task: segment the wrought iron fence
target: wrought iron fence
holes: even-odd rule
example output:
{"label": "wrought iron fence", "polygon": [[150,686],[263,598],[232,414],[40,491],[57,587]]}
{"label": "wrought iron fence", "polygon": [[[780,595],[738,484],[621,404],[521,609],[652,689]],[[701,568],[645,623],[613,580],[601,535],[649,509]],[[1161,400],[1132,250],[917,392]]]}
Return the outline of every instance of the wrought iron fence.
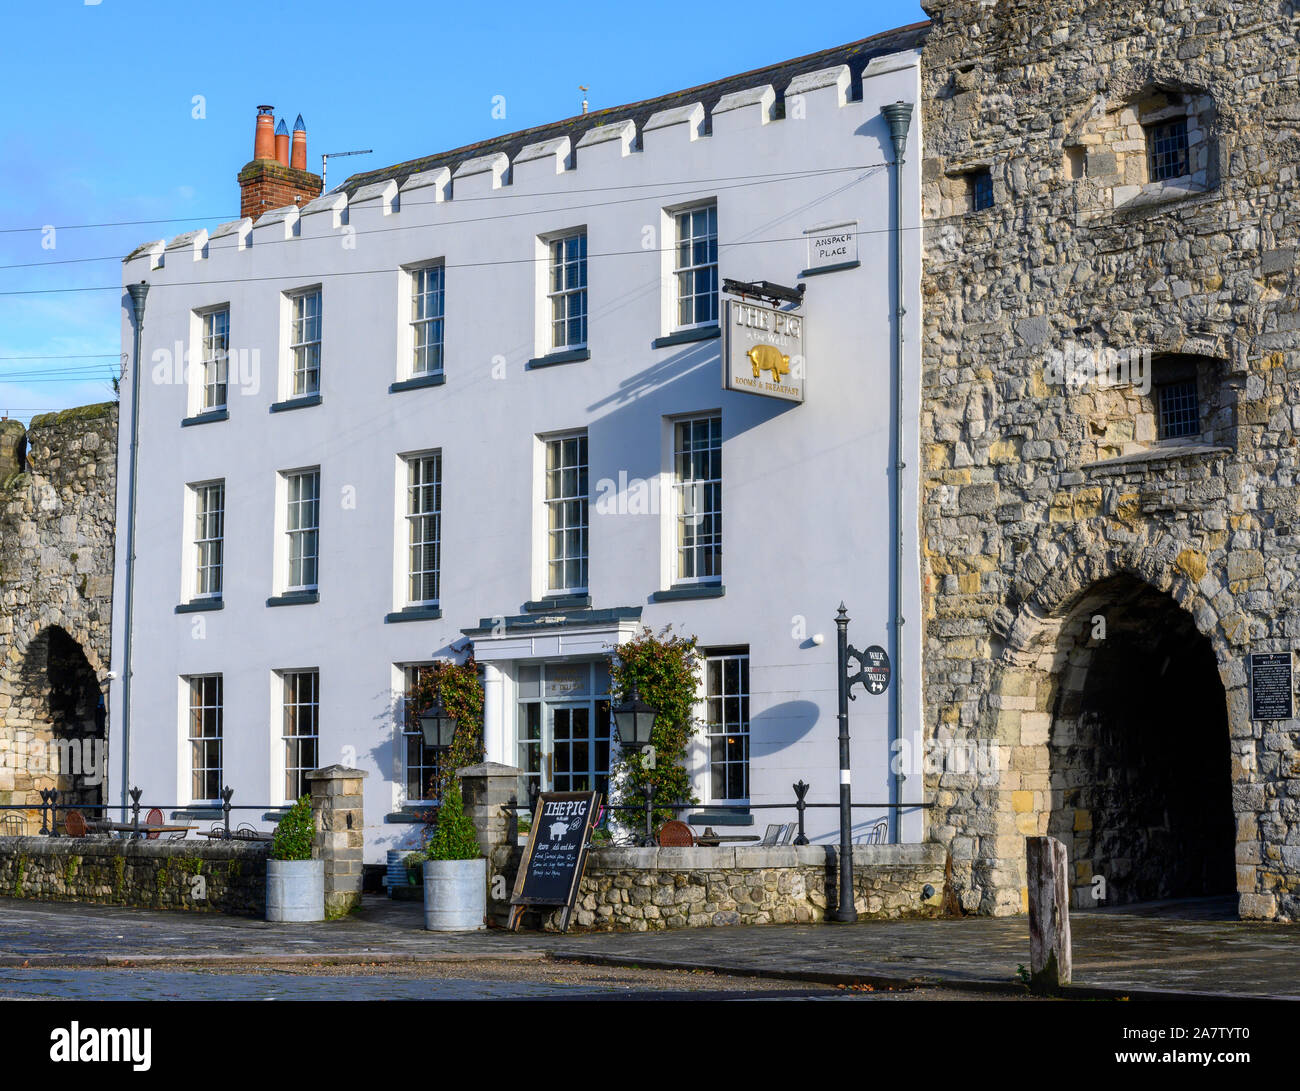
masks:
{"label": "wrought iron fence", "polygon": [[[806,831],[806,811],[810,809],[840,809],[840,802],[817,803],[806,800],[811,786],[802,780],[791,786],[795,795],[794,803],[753,803],[735,806],[747,811],[795,810],[797,817],[797,833],[792,844],[800,847],[810,844]],[[887,810],[896,811],[931,808],[935,804],[926,802],[902,803],[876,803],[864,802],[850,804],[853,810]],[[651,805],[653,811],[668,810],[677,815],[711,806],[706,804],[654,800]],[[597,823],[597,828],[607,828],[608,815],[618,811],[634,812],[639,816],[644,815],[647,809],[644,805],[604,803],[605,816]],[[534,789],[528,802],[504,805],[506,809],[516,813],[534,813],[538,793]],[[887,830],[888,822],[883,818],[869,829],[867,843],[883,843],[882,830]],[[637,844],[637,835],[623,835],[614,844],[622,846]],[[733,806],[728,804],[717,804],[719,808]]]}
{"label": "wrought iron fence", "polygon": [[[141,803],[142,789],[133,786],[128,792],[131,802],[127,804],[66,802],[60,797],[64,794],[55,789],[41,789],[39,804],[0,804],[0,837],[13,825],[6,821],[8,815],[17,812],[39,812],[41,826],[37,836],[59,837],[61,829],[59,817],[62,812],[65,822],[69,812],[85,812],[84,816],[93,822],[107,819],[107,815],[118,811],[123,820],[113,828],[125,837],[146,837],[158,823],[141,822],[141,813],[173,811],[189,812],[215,810],[212,806],[202,804],[156,803]],[[234,789],[225,786],[221,794],[221,813],[220,840],[241,840],[240,830],[232,830],[231,817],[233,811],[283,811],[283,806],[268,804],[233,804]]]}

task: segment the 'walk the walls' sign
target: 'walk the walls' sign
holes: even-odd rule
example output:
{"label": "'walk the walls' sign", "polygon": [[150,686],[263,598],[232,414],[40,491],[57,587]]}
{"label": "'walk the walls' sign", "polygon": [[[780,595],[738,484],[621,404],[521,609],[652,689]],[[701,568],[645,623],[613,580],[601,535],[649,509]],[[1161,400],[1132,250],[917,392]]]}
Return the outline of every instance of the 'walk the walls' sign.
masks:
{"label": "'walk the walls' sign", "polygon": [[804,318],[799,314],[745,301],[729,300],[725,304],[723,335],[723,384],[725,389],[759,395],[797,403],[803,403],[805,385]]}

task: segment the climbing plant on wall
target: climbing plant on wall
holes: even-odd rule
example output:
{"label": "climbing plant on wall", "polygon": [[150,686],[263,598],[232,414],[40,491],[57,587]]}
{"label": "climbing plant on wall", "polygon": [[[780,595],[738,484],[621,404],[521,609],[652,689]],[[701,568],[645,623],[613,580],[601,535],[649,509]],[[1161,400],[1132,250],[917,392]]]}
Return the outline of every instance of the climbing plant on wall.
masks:
{"label": "climbing plant on wall", "polygon": [[[611,697],[615,703],[628,699],[635,685],[639,697],[658,711],[652,735],[653,756],[625,750],[611,771],[617,805],[644,809],[646,786],[653,783],[655,802],[689,804],[697,803],[686,766],[687,748],[698,724],[695,715],[698,660],[697,639],[672,634],[670,625],[657,634],[648,628],[610,653]],[[642,820],[633,810],[620,811],[619,820],[625,826],[638,829]],[[671,807],[654,806],[655,826],[675,816]]]}
{"label": "climbing plant on wall", "polygon": [[441,697],[443,705],[456,722],[452,745],[440,758],[437,797],[441,798],[456,769],[482,762],[484,755],[483,732],[483,688],[478,678],[476,661],[471,657],[462,663],[440,662],[418,668],[407,694],[405,710],[409,731],[420,732],[420,716]]}

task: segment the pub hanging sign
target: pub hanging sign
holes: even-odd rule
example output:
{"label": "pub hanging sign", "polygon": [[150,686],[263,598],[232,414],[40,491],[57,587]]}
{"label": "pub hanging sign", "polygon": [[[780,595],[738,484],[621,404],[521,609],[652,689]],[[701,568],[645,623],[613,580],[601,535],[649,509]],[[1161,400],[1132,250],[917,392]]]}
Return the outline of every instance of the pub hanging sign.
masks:
{"label": "pub hanging sign", "polygon": [[803,404],[805,392],[804,319],[801,315],[748,301],[726,300],[725,305],[723,336],[723,389],[759,395],[799,404]]}

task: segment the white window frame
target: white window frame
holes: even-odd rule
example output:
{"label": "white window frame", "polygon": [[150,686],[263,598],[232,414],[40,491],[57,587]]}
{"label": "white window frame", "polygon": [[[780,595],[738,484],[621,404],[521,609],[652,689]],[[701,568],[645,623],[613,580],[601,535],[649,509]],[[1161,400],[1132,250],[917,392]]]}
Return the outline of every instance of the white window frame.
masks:
{"label": "white window frame", "polygon": [[[320,537],[320,468],[314,467],[281,473],[283,481],[284,590],[291,593],[315,591],[319,589]],[[314,567],[315,581],[294,581],[295,549],[301,566],[300,575],[305,575],[308,557]],[[295,495],[295,483],[300,483],[309,478],[315,478],[315,496]],[[311,515],[314,504],[314,522],[301,521]]]}
{"label": "white window frame", "polygon": [[[671,232],[672,245],[667,254],[671,280],[669,329],[677,331],[720,325],[720,293],[718,207],[716,199],[679,208],[666,210]],[[701,273],[712,269],[713,288],[711,294],[703,296],[696,289],[695,279]],[[712,232],[694,233],[695,217],[702,213],[712,213]],[[686,298],[682,290],[684,279],[689,276],[692,282],[691,303],[689,321],[683,318],[683,304]],[[693,247],[701,241],[711,252],[711,260],[698,261]],[[713,315],[701,317],[697,302],[700,298],[711,298]],[[682,262],[682,248],[685,243],[693,249],[688,261]],[[682,228],[688,221],[692,232],[683,239]]]}
{"label": "white window frame", "polygon": [[[407,376],[411,378],[425,378],[444,374],[445,360],[445,311],[446,271],[444,261],[434,261],[407,268],[410,284],[410,305],[408,367]],[[427,282],[436,273],[437,287],[430,287]],[[436,366],[430,365],[429,360],[436,348]],[[421,344],[421,331],[426,331],[426,340]],[[422,367],[421,351],[425,353]]]}
{"label": "white window frame", "polygon": [[[188,695],[186,703],[186,738],[188,754],[188,796],[191,804],[215,804],[220,802],[220,793],[224,776],[224,682],[221,672],[183,676],[182,682]],[[196,792],[200,775],[206,780],[215,771],[216,795],[202,796]],[[207,749],[215,739],[217,760],[215,765],[209,764],[210,754]],[[216,733],[209,733],[209,728],[214,720]],[[203,764],[197,764],[201,747]],[[215,693],[205,687],[212,683]],[[216,701],[207,703],[214,696]]]}
{"label": "white window frame", "polygon": [[[550,351],[570,351],[586,348],[588,343],[588,235],[585,227],[547,238],[547,263],[546,306],[548,334],[546,341]],[[581,337],[571,340],[568,335],[570,323],[579,322]],[[576,252],[570,253],[570,247],[576,247]]]}
{"label": "white window frame", "polygon": [[[752,795],[751,719],[750,700],[752,685],[750,648],[746,647],[707,649],[701,651],[702,668],[699,693],[701,704],[699,715],[702,726],[704,793],[707,802],[731,805],[748,805]],[[714,789],[714,742],[720,739],[726,747],[729,740],[736,740],[742,751],[741,756],[734,759],[728,754],[721,764],[742,766],[744,786],[747,790],[742,796],[718,795]],[[726,690],[726,665],[727,661],[743,661],[737,691],[729,694]],[[741,715],[733,721],[727,715],[727,701],[737,698],[741,703]],[[722,686],[719,692],[712,691],[713,664],[717,664]]]}
{"label": "white window frame", "polygon": [[[438,752],[425,744],[419,727],[411,728],[408,715],[408,697],[418,671],[429,669],[434,665],[430,662],[404,664],[399,666],[402,687],[400,699],[397,703],[398,713],[397,733],[399,741],[398,747],[400,803],[407,806],[420,805],[432,806],[438,803],[437,798],[411,797],[409,789],[412,768],[421,770],[419,784],[424,785],[435,784],[441,775],[441,758]],[[413,752],[420,760],[413,764],[409,759]]]}
{"label": "white window frame", "polygon": [[[319,285],[287,293],[288,313],[288,341],[286,391],[287,399],[320,395],[321,384],[323,333],[323,289]],[[315,314],[308,313],[308,302],[315,299]],[[309,385],[307,379],[315,371],[315,383]]]}
{"label": "white window frame", "polygon": [[[669,462],[672,486],[671,523],[669,541],[671,552],[671,584],[718,584],[722,581],[724,539],[721,525],[724,513],[722,456],[724,447],[721,415],[718,411],[669,419],[669,437],[670,445]],[[683,427],[706,424],[716,423],[717,476],[682,478],[682,456],[702,449],[693,447],[689,452],[683,447],[681,436]],[[683,544],[688,532],[699,527],[701,520],[698,497],[705,493],[711,485],[718,491],[716,508],[703,507],[703,513],[717,518],[715,572],[700,575],[698,559],[694,565],[683,564],[687,552],[699,557],[712,547],[712,543]],[[688,568],[696,569],[690,575],[684,572]],[[707,451],[715,448],[711,440]]]}
{"label": "white window frame", "polygon": [[[280,784],[283,802],[291,804],[310,791],[303,773],[319,767],[320,745],[320,681],[318,668],[283,669],[276,672],[280,685],[280,731],[281,777]],[[292,793],[290,781],[296,773],[300,791]],[[305,701],[301,685],[304,679],[310,679]],[[308,763],[304,763],[304,748],[312,755]],[[297,730],[306,720],[309,731]],[[298,762],[294,762],[296,745]]]}
{"label": "white window frame", "polygon": [[[191,532],[189,573],[192,583],[189,600],[219,600],[223,597],[224,581],[225,480],[218,480],[189,484],[190,498],[189,510]],[[207,503],[215,492],[217,499],[216,511],[208,509]],[[209,578],[215,572],[215,580]]]}
{"label": "white window frame", "polygon": [[[540,537],[541,586],[545,594],[551,596],[588,593],[590,580],[590,452],[588,434],[585,429],[539,437],[541,454]],[[564,444],[578,441],[583,458],[568,468],[563,463]],[[572,495],[562,491],[565,469],[579,470]],[[579,562],[583,581],[569,585],[567,578],[567,565],[572,562]],[[582,548],[569,554],[567,535],[576,531],[581,536]],[[565,586],[553,586],[552,569],[555,563],[560,563]],[[552,474],[559,472],[562,494],[551,497]],[[567,505],[580,504],[580,519],[570,523]],[[550,464],[552,450],[558,447],[562,463],[553,469]],[[562,546],[558,557],[553,555],[552,548],[558,532]],[[559,527],[553,526],[553,514],[560,512]]]}
{"label": "white window frame", "polygon": [[[228,407],[230,320],[230,307],[226,305],[209,309],[200,313],[200,354],[201,362],[199,412],[214,412]],[[216,329],[219,319],[224,328]]]}
{"label": "white window frame", "polygon": [[[403,522],[405,529],[405,583],[404,600],[407,606],[435,606],[440,602],[441,580],[442,491],[442,453],[439,449],[404,456],[402,461],[405,472]],[[415,595],[417,576],[425,576],[432,575],[434,595],[419,597]],[[434,551],[433,567],[417,569],[417,549],[431,547]],[[417,467],[422,475],[429,464],[433,466],[435,476],[432,482],[427,480],[416,481]],[[433,486],[433,506],[431,510],[423,510],[423,492]],[[430,538],[428,520],[432,520],[432,535]]]}

